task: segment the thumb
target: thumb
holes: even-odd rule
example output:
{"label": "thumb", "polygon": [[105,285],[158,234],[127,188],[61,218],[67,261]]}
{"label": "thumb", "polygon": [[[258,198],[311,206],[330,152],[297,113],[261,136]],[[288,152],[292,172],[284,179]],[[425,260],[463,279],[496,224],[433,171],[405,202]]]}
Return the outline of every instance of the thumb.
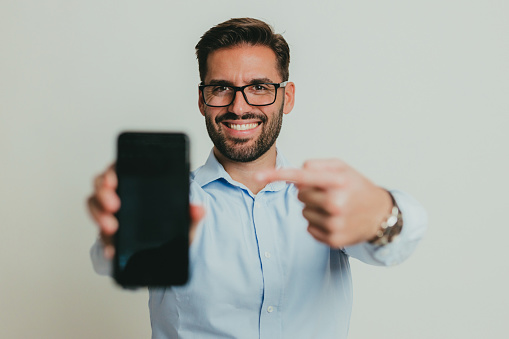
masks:
{"label": "thumb", "polygon": [[190,218],[191,222],[189,232],[189,244],[191,244],[194,239],[199,222],[202,220],[205,215],[205,209],[202,205],[190,204]]}

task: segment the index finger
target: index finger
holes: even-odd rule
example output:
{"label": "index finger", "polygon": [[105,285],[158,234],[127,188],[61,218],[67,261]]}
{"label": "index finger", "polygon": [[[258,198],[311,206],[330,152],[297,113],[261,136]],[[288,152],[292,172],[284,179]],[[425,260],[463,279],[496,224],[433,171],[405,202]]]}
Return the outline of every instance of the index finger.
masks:
{"label": "index finger", "polygon": [[259,181],[268,183],[278,181],[284,181],[294,183],[298,186],[311,186],[323,188],[338,187],[344,186],[343,177],[338,172],[310,170],[303,169],[283,168],[285,169],[276,169],[257,173],[255,177]]}

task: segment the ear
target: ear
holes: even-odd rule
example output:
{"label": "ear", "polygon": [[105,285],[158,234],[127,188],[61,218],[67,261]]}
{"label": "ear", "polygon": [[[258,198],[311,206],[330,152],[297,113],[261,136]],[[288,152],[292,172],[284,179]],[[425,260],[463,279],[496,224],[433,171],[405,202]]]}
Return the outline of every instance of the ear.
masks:
{"label": "ear", "polygon": [[202,94],[201,90],[198,89],[199,95],[198,99],[198,103],[199,109],[202,115],[205,116],[205,108],[206,106],[203,100]]}
{"label": "ear", "polygon": [[293,108],[294,107],[295,93],[295,84],[292,82],[288,82],[285,88],[284,87],[285,93],[284,91],[285,98],[283,112],[285,114],[289,114]]}

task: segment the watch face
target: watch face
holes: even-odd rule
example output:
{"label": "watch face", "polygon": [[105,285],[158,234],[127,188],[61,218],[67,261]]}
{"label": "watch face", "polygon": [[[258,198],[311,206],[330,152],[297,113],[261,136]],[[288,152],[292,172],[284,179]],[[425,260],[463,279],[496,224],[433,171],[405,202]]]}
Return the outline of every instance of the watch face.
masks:
{"label": "watch face", "polygon": [[373,239],[369,242],[374,245],[381,246],[385,245],[392,242],[400,233],[402,228],[403,223],[402,216],[393,198],[394,206],[389,217],[387,221],[383,222],[377,234],[377,238]]}
{"label": "watch face", "polygon": [[392,227],[396,224],[398,220],[398,216],[393,214],[388,218],[388,219],[386,223],[387,223],[387,227]]}

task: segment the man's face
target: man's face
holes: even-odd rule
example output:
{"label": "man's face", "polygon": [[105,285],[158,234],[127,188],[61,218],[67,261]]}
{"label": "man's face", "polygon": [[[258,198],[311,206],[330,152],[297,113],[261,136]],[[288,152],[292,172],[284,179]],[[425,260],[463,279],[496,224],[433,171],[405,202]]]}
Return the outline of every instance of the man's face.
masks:
{"label": "man's face", "polygon": [[[207,130],[212,141],[219,152],[228,159],[239,162],[249,162],[257,159],[273,147],[281,129],[283,113],[289,113],[293,107],[293,84],[289,83],[286,90],[282,88],[278,89],[276,101],[272,105],[266,106],[250,106],[245,100],[241,92],[237,92],[232,104],[227,107],[210,107],[206,106],[200,93],[199,105],[201,113],[205,116]],[[276,56],[270,47],[243,45],[230,48],[221,49],[213,52],[208,56],[207,63],[208,68],[204,84],[218,83],[239,86],[262,82],[271,83],[278,83],[283,82],[277,68]]]}

